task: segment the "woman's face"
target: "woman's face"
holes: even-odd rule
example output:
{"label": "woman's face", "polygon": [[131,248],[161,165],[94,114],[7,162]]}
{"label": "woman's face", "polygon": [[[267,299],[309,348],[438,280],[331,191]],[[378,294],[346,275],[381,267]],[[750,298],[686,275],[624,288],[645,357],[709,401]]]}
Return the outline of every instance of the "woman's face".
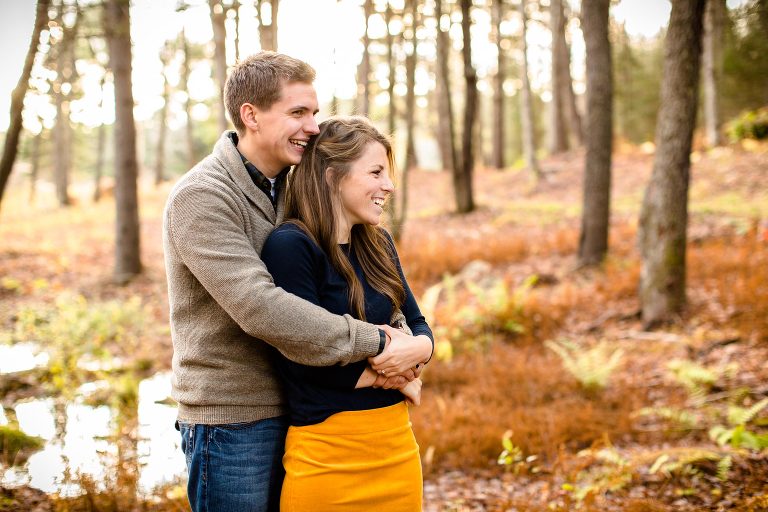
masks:
{"label": "woman's face", "polygon": [[365,224],[376,225],[380,223],[384,202],[394,190],[394,186],[390,176],[390,167],[385,147],[381,143],[373,141],[367,144],[361,156],[350,165],[350,169],[346,176],[342,178],[339,184],[340,232],[351,230],[352,226],[356,224]]}

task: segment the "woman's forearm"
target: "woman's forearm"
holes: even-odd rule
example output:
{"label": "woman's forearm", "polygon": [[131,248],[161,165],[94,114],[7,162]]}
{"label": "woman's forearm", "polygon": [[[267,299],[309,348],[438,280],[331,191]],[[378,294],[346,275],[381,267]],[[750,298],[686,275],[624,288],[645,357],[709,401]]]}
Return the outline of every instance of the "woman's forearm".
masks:
{"label": "woman's forearm", "polygon": [[367,366],[360,376],[356,385],[354,389],[369,387],[373,386],[379,376],[370,366]]}

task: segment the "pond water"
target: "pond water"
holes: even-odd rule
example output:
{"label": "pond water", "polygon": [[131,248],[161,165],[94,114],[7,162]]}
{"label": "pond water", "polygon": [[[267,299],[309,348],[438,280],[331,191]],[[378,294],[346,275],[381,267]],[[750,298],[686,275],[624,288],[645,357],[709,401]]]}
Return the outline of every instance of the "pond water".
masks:
{"label": "pond water", "polygon": [[[95,391],[108,386],[107,382],[89,382],[78,388],[77,399],[60,407],[62,417],[58,433],[56,423],[56,401],[50,397],[19,401],[13,405],[20,429],[26,434],[42,438],[45,442],[44,447],[31,455],[23,465],[6,469],[0,476],[2,483],[9,486],[26,485],[51,493],[56,492],[66,495],[76,495],[82,492],[74,477],[78,474],[90,476],[94,482],[114,481],[118,447],[114,439],[119,412],[107,406],[93,406],[84,404],[82,399]],[[147,495],[157,486],[174,481],[186,471],[178,433],[174,427],[176,408],[161,402],[168,399],[171,391],[170,372],[162,372],[139,382],[135,448],[138,492]],[[0,373],[13,373],[45,365],[48,357],[33,344],[18,344],[10,347],[0,345]],[[0,404],[0,424],[8,424],[7,415]]]}

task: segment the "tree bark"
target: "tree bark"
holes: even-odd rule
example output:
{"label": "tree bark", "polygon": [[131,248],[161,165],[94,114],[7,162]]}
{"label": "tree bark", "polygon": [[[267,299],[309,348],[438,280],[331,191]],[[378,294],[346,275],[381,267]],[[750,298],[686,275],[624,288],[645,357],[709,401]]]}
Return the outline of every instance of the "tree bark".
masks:
{"label": "tree bark", "polygon": [[596,265],[602,262],[607,252],[610,212],[611,166],[612,140],[612,111],[613,97],[611,47],[609,37],[609,14],[610,0],[582,0],[582,24],[586,45],[587,119],[586,158],[583,191],[583,207],[578,256],[580,266]]}
{"label": "tree bark", "polygon": [[[559,51],[562,56],[562,71],[563,75],[560,81],[560,90],[559,92],[564,110],[564,114],[567,121],[568,130],[572,137],[573,146],[583,146],[584,136],[581,116],[578,109],[576,98],[573,88],[573,81],[570,69],[571,60],[570,49],[565,37],[560,38]],[[567,16],[564,12],[563,17],[563,26],[567,25]]]}
{"label": "tree bark", "polygon": [[[101,198],[101,181],[103,174],[103,169],[105,160],[106,140],[106,127],[102,119],[102,121],[98,127],[97,138],[97,146],[96,150],[97,154],[97,158],[94,173],[94,188],[93,201],[98,202]],[[106,69],[102,77],[100,85],[101,96],[100,103],[100,110],[103,111],[104,105],[104,88],[107,76],[107,72]]]}
{"label": "tree bark", "polygon": [[63,2],[58,5],[57,19],[62,28],[62,37],[56,46],[56,80],[53,85],[56,120],[54,128],[54,141],[56,158],[54,165],[54,178],[58,203],[63,207],[69,206],[71,202],[68,192],[69,182],[69,177],[71,169],[73,132],[70,121],[70,101],[69,97],[75,73],[75,56],[74,51],[79,19],[79,10],[76,3],[76,17],[72,26],[67,26],[64,22],[64,12],[68,7]]}
{"label": "tree bark", "polygon": [[136,153],[136,130],[133,113],[134,103],[132,92],[130,22],[130,0],[109,0],[107,5],[105,30],[108,34],[108,41],[111,67],[114,79],[115,99],[115,188],[116,210],[116,258],[114,276],[117,283],[125,283],[141,271],[139,218],[137,185],[138,169]]}
{"label": "tree bark", "polygon": [[526,32],[527,18],[525,7],[526,5],[526,0],[520,0],[518,7],[522,22],[522,27],[521,42],[522,48],[521,71],[522,86],[521,91],[521,125],[523,152],[528,170],[533,176],[534,180],[538,181],[542,176],[535,154],[535,142],[533,112],[532,92],[528,75],[528,66]]}
{"label": "tree bark", "polygon": [[163,65],[162,73],[163,81],[163,105],[160,112],[160,117],[158,131],[158,138],[155,171],[155,185],[158,185],[165,180],[165,154],[166,150],[167,120],[171,93],[171,89],[167,74],[167,67],[170,61],[172,49],[167,42],[166,45],[161,51],[160,57]]}
{"label": "tree bark", "polygon": [[184,110],[186,119],[185,130],[185,135],[187,150],[187,167],[192,168],[197,162],[194,135],[194,127],[191,113],[192,103],[188,85],[191,71],[191,53],[188,42],[185,35],[185,29],[183,27],[180,34],[182,48],[184,56],[183,60],[179,87],[186,93],[186,100],[184,106]]}
{"label": "tree bark", "polygon": [[106,137],[106,127],[103,122],[98,126],[97,137],[97,159],[94,171],[94,186],[93,201],[96,202],[100,201],[101,197],[101,182],[103,174],[103,170],[105,159]]}
{"label": "tree bark", "polygon": [[400,200],[394,209],[394,215],[391,224],[392,236],[397,242],[401,238],[404,224],[407,217],[408,189],[408,177],[410,169],[414,166],[415,154],[415,80],[417,57],[418,39],[416,34],[418,27],[418,0],[407,0],[406,9],[410,9],[412,24],[411,36],[412,50],[406,58],[406,64],[407,88],[405,105],[406,139],[406,147],[405,158],[399,182],[399,187],[394,199]]}
{"label": "tree bark", "polygon": [[370,74],[371,70],[369,49],[370,41],[368,33],[369,19],[373,11],[373,0],[364,0],[365,31],[363,37],[363,53],[361,62],[358,68],[357,86],[358,90],[357,95],[358,99],[357,104],[357,110],[360,115],[369,116],[370,104]]}
{"label": "tree bark", "polygon": [[29,86],[29,80],[41,33],[48,20],[48,8],[51,0],[37,0],[35,21],[22,72],[16,86],[12,92],[10,112],[10,122],[6,134],[0,166],[0,204],[2,204],[2,198],[18,152],[18,147],[22,125],[23,101]]}
{"label": "tree bark", "polygon": [[227,63],[226,62],[226,28],[225,24],[226,16],[222,0],[209,0],[210,12],[214,38],[214,76],[216,84],[218,88],[218,117],[219,133],[225,131],[228,127],[226,116],[226,109],[224,103],[223,95],[226,78]]}
{"label": "tree bark", "polygon": [[240,62],[240,53],[239,49],[240,41],[240,12],[239,14],[240,2],[237,0],[233,0],[231,9],[234,11],[234,25],[235,29],[234,40],[235,62]]}
{"label": "tree bark", "polygon": [[442,5],[442,0],[435,0],[435,14],[437,22],[437,39],[436,43],[437,53],[438,110],[441,154],[444,168],[456,173],[455,169],[459,167],[455,141],[455,128],[453,114],[449,59],[451,44],[448,32],[441,29],[440,21],[443,14]]}
{"label": "tree bark", "polygon": [[393,15],[393,11],[390,1],[386,1],[385,21],[387,28],[386,37],[387,59],[389,72],[388,87],[388,93],[389,105],[387,117],[388,123],[388,134],[393,135],[396,129],[396,104],[394,91],[396,78],[396,67],[393,56],[394,36],[390,31],[390,27]]}
{"label": "tree bark", "polygon": [[496,43],[498,48],[497,65],[497,71],[494,77],[493,120],[491,166],[497,169],[503,169],[505,166],[505,132],[504,128],[505,114],[505,96],[503,86],[505,80],[506,68],[506,55],[501,46],[502,41],[501,26],[501,22],[503,18],[503,0],[493,0],[492,11],[492,25],[494,29]]}
{"label": "tree bark", "polygon": [[678,0],[673,2],[670,20],[665,42],[665,53],[660,106],[656,130],[656,152],[651,180],[645,192],[641,211],[639,237],[642,260],[639,292],[644,326],[649,328],[668,320],[682,309],[685,303],[687,211],[691,147],[696,115],[702,35],[702,25],[705,0]]}
{"label": "tree bark", "polygon": [[718,84],[722,75],[722,43],[724,20],[727,8],[724,0],[707,0],[704,18],[703,65],[704,97],[704,107],[705,129],[707,144],[711,147],[721,146],[722,138],[719,129],[720,125]]}
{"label": "tree bark", "polygon": [[549,153],[554,154],[568,150],[568,141],[564,122],[563,109],[563,97],[561,93],[563,89],[564,69],[564,56],[560,49],[565,42],[565,36],[564,32],[565,22],[561,0],[550,0],[550,28],[552,36],[551,53],[552,66],[551,71],[551,84],[552,94],[549,112],[550,116],[549,145]]}
{"label": "tree bark", "polygon": [[475,207],[474,203],[472,177],[474,165],[474,151],[473,136],[477,111],[477,75],[471,60],[471,45],[470,32],[471,20],[470,13],[472,0],[461,0],[463,44],[462,54],[464,67],[465,91],[464,128],[462,135],[462,150],[461,165],[454,174],[454,189],[458,213],[467,213],[473,211]]}
{"label": "tree bark", "polygon": [[[36,186],[39,173],[40,162],[41,144],[42,141],[44,128],[41,128],[41,131],[34,136],[32,143],[31,153],[30,157],[31,161],[30,176],[29,201],[30,204],[34,204],[36,196]],[[42,121],[38,118],[41,123],[42,126]]]}
{"label": "tree bark", "polygon": [[[263,0],[257,0],[255,4],[259,26],[259,31],[261,50],[277,51],[277,20],[279,4],[279,0],[270,0],[266,2]],[[264,13],[262,11],[266,4],[269,4],[270,11],[269,22],[265,19]]]}

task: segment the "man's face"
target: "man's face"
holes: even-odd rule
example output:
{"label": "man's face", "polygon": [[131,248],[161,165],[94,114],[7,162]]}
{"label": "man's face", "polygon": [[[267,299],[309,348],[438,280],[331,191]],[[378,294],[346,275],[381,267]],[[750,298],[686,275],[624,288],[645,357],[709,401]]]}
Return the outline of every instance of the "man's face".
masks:
{"label": "man's face", "polygon": [[255,138],[259,170],[272,177],[286,167],[300,162],[309,138],[319,132],[315,116],[318,110],[318,102],[316,92],[312,84],[294,82],[283,84],[281,98],[267,110],[256,109],[257,134]]}

